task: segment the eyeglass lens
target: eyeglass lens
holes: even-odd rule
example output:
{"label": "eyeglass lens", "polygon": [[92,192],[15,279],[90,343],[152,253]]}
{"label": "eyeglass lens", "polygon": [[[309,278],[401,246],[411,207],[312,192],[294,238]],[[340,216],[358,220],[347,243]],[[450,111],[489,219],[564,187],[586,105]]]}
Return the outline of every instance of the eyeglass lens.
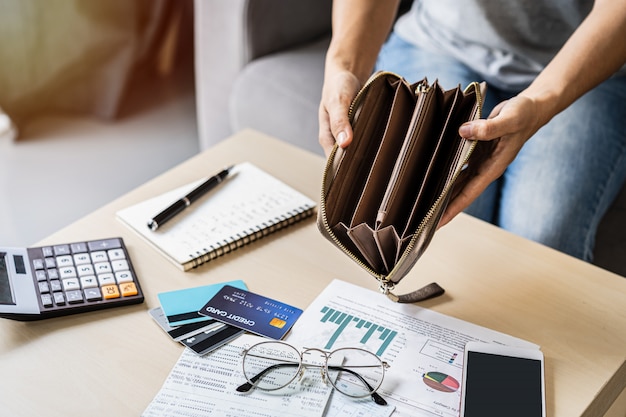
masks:
{"label": "eyeglass lens", "polygon": [[293,347],[283,343],[263,342],[249,348],[244,359],[243,370],[245,377],[249,381],[256,387],[263,390],[276,390],[285,387],[297,377],[300,366],[300,353]]}
{"label": "eyeglass lens", "polygon": [[[384,369],[381,361],[377,356],[367,351],[360,349],[348,348],[344,348],[331,352],[328,358],[328,375],[335,388],[343,394],[353,397],[364,397],[371,394],[377,390],[382,382],[384,374]],[[336,356],[343,357],[343,361],[335,361]],[[342,366],[333,366],[334,363],[340,363]]]}

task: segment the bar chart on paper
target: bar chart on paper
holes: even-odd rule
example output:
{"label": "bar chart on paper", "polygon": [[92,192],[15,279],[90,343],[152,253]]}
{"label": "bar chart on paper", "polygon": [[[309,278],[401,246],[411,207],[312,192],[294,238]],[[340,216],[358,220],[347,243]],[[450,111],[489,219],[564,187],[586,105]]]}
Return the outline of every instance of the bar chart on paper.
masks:
{"label": "bar chart on paper", "polygon": [[321,309],[321,313],[320,323],[324,324],[328,326],[328,330],[322,334],[328,339],[324,341],[324,349],[331,350],[337,347],[344,340],[351,345],[358,343],[365,345],[373,352],[380,356],[384,354],[399,333],[387,327],[359,317],[325,306]]}

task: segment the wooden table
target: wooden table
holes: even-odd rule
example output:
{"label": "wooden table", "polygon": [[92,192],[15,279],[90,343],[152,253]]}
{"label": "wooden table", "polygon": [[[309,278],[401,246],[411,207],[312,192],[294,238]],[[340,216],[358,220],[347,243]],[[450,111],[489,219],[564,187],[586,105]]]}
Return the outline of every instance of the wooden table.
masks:
{"label": "wooden table", "polygon": [[[181,353],[182,346],[168,340],[147,313],[150,308],[158,306],[157,293],[242,278],[251,289],[304,309],[334,277],[376,290],[376,281],[328,243],[319,233],[312,218],[184,274],[114,218],[116,211],[235,163],[249,160],[317,201],[324,159],[261,134],[245,130],[43,240],[40,245],[123,236],[147,300],[141,305],[35,322],[0,321],[0,414],[8,416],[139,416],[156,394]],[[549,417],[602,416],[626,387],[626,279],[513,235],[463,214],[437,233],[428,251],[398,287],[399,293],[435,280],[446,289],[445,296],[421,304],[430,309],[540,344],[546,358],[547,411]]]}

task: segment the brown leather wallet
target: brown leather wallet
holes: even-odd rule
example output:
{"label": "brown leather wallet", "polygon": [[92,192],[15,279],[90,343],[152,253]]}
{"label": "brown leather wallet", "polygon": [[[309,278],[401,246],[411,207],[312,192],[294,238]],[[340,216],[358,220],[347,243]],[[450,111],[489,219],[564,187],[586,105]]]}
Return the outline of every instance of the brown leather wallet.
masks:
{"label": "brown leather wallet", "polygon": [[446,91],[435,81],[431,86],[426,79],[413,84],[390,72],[376,72],[356,95],[350,108],[349,115],[354,134],[352,144],[345,149],[335,146],[328,159],[323,178],[321,199],[317,222],[321,233],[379,281],[382,292],[397,302],[415,302],[443,294],[444,290],[435,283],[408,294],[397,296],[390,291],[408,273],[430,243],[442,214],[451,198],[475,172],[475,168],[492,150],[494,143],[465,140],[459,136],[458,129],[464,122],[481,117],[482,100],[486,84],[471,83],[464,91],[459,87]]}

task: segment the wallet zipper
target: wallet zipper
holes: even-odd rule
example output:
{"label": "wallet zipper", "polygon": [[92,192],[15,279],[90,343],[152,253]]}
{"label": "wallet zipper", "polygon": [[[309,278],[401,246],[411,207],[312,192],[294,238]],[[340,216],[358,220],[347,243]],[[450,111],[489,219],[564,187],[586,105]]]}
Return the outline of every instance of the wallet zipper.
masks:
{"label": "wallet zipper", "polygon": [[[439,206],[444,198],[450,190],[456,179],[462,170],[458,170],[452,179],[439,196],[433,205],[426,214],[394,269],[386,276],[379,274],[363,262],[340,242],[332,231],[329,225],[325,208],[326,206],[326,200],[325,195],[327,190],[328,172],[329,163],[326,165],[323,171],[321,193],[321,201],[324,208],[321,212],[323,225],[326,232],[331,238],[334,243],[349,257],[379,281],[379,288],[381,292],[393,301],[398,301],[398,297],[391,292],[395,287],[395,283],[390,279],[394,274],[397,268],[411,251],[424,230],[431,220],[436,210]],[[348,115],[351,124],[353,123],[354,111],[359,105],[364,95],[369,88],[370,84],[381,76],[390,74],[396,76],[406,83],[403,78],[392,72],[379,72],[377,76],[371,77],[359,91],[350,105]],[[465,95],[473,86],[476,96],[476,115],[473,119],[482,117],[481,111],[483,104],[483,100],[478,83],[473,81],[464,91]],[[464,160],[462,166],[467,163],[476,145],[476,141],[472,141],[471,147]],[[335,144],[328,158],[329,161],[333,161],[339,145]],[[416,93],[425,87],[430,89],[421,82],[416,88]]]}

